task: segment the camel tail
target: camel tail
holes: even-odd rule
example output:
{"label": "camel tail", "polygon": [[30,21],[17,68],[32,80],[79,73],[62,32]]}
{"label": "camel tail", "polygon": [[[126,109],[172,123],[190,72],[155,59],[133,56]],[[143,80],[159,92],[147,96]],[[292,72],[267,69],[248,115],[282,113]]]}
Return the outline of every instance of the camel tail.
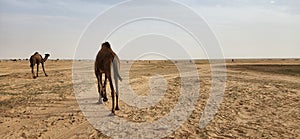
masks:
{"label": "camel tail", "polygon": [[119,73],[120,67],[120,62],[118,57],[116,56],[113,61],[113,66],[114,74],[115,78],[120,79],[118,80],[122,81],[122,78]]}
{"label": "camel tail", "polygon": [[30,57],[30,67],[33,68],[34,67],[34,63],[32,57]]}
{"label": "camel tail", "polygon": [[122,78],[119,73],[119,66],[118,66],[115,64],[113,65],[114,73],[115,78],[120,79],[118,80],[122,81]]}
{"label": "camel tail", "polygon": [[122,81],[122,77],[119,75],[119,71],[117,74],[119,80]]}

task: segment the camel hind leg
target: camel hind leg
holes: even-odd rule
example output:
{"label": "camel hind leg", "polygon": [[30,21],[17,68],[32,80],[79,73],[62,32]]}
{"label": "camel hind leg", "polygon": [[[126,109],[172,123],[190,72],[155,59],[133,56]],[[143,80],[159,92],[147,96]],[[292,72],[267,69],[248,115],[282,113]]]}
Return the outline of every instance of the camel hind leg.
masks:
{"label": "camel hind leg", "polygon": [[37,65],[37,70],[36,77],[38,77],[39,67],[39,62]]}
{"label": "camel hind leg", "polygon": [[102,88],[103,92],[103,101],[105,102],[109,101],[108,100],[106,92],[106,88],[107,78],[108,78],[105,73],[104,85],[102,86],[103,90]]}
{"label": "camel hind leg", "polygon": [[96,77],[97,79],[97,83],[99,96],[98,103],[102,103],[102,99],[101,101],[103,95],[102,86],[102,74],[101,73],[99,74],[98,72]]}
{"label": "camel hind leg", "polygon": [[119,94],[118,83],[118,77],[115,76],[114,78],[115,82],[116,92],[116,106],[115,110],[119,110],[119,109],[118,100],[119,102],[118,98]]}
{"label": "camel hind leg", "polygon": [[32,75],[35,80],[36,77],[34,71],[34,65],[31,65],[31,69]]}
{"label": "camel hind leg", "polygon": [[114,98],[114,94],[115,94],[112,80],[111,76],[109,76],[108,79],[110,83],[111,92],[112,102],[112,113],[114,114],[115,111],[114,106],[114,101],[115,103]]}
{"label": "camel hind leg", "polygon": [[114,76],[115,85],[116,89],[115,87],[116,91],[116,106],[115,110],[119,110],[119,104],[118,106],[119,99],[118,101],[119,91],[118,83],[119,79],[121,82],[122,78],[120,76],[119,72],[119,68],[120,64],[119,59],[116,55],[113,60],[113,64],[112,64]]}
{"label": "camel hind leg", "polygon": [[44,73],[46,77],[48,76],[45,71],[44,67],[44,63],[40,63],[42,64],[42,68]]}

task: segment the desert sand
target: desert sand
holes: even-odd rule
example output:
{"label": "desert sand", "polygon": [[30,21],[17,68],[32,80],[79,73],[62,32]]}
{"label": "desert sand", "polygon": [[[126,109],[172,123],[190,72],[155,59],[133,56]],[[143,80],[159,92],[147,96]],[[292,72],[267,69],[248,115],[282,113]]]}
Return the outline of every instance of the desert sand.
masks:
{"label": "desert sand", "polygon": [[[211,85],[210,68],[208,61],[196,61],[196,64],[200,80],[200,85],[199,98],[192,113],[185,122],[172,133],[165,138],[299,138],[300,134],[300,59],[255,59],[253,60],[244,60],[226,61],[227,73],[226,87],[223,98],[218,111],[211,122],[203,129],[198,126],[201,115],[208,99]],[[32,79],[29,62],[24,60],[18,61],[0,60],[0,138],[111,138],[97,130],[91,125],[82,112],[76,100],[74,92],[72,77],[72,60],[50,60],[45,63],[45,67],[46,71],[49,76],[45,77],[41,70],[37,79]],[[169,113],[172,109],[178,100],[180,84],[178,71],[171,62],[157,61],[138,61],[132,64],[129,75],[131,88],[138,95],[146,95],[149,90],[149,77],[158,74],[162,75],[167,81],[167,92],[157,104],[147,109],[141,109],[130,106],[120,100],[120,110],[116,112],[116,116],[130,121],[137,122],[154,121]],[[104,104],[110,110],[111,104],[110,89],[107,87],[109,102]],[[93,66],[93,61],[81,61],[88,65]],[[94,75],[90,75],[93,76],[94,87],[96,88],[96,84]],[[121,68],[122,64],[126,64],[126,61],[122,61]],[[95,102],[99,99],[95,96]],[[94,92],[97,97],[98,93]]]}

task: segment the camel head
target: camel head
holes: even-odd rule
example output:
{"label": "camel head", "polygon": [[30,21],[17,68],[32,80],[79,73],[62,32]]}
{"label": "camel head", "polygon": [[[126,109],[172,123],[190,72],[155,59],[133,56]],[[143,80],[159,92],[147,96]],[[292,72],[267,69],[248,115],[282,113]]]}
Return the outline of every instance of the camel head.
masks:
{"label": "camel head", "polygon": [[45,56],[43,60],[45,62],[48,58],[50,55],[51,54],[45,54]]}
{"label": "camel head", "polygon": [[109,42],[104,42],[106,43],[102,43],[102,48],[104,46],[108,48],[112,48],[111,47]]}

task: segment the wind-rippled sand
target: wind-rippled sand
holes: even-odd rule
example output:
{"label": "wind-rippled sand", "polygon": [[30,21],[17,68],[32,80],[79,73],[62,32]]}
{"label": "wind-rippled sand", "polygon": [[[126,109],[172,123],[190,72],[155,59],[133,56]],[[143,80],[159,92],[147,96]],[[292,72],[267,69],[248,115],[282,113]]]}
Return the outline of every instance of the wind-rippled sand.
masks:
{"label": "wind-rippled sand", "polygon": [[[207,61],[197,61],[197,69],[199,74],[200,84],[199,98],[195,107],[190,117],[177,129],[166,138],[252,138],[299,138],[300,130],[300,60],[289,59],[287,60],[266,60],[243,60],[227,61],[227,78],[225,91],[223,100],[217,113],[212,121],[204,128],[199,128],[198,124],[207,101],[209,97],[209,93],[211,85],[211,76],[210,67]],[[79,107],[73,92],[72,71],[72,61],[62,60],[57,61],[51,60],[45,63],[46,72],[49,76],[45,77],[40,67],[40,73],[38,79],[32,79],[32,77],[28,61],[7,61],[1,60],[0,66],[0,138],[104,138],[110,138],[99,131],[98,131],[90,124],[84,116]],[[178,100],[180,93],[180,80],[178,71],[173,63],[162,61],[141,61],[133,63],[129,75],[131,88],[138,95],[146,95],[149,90],[149,83],[150,77],[160,74],[167,80],[167,88],[166,93],[160,101],[156,105],[149,108],[140,108],[129,106],[120,100],[120,110],[116,112],[116,116],[134,122],[149,122],[154,121],[164,116],[170,112]],[[111,99],[109,94],[109,102],[105,104],[110,110],[111,104]],[[94,66],[92,61],[81,61],[88,65]],[[126,61],[122,61],[121,67],[126,64]],[[110,94],[110,89],[107,87],[107,93]],[[96,79],[93,74],[93,78],[92,81]],[[99,94],[95,92],[96,97]]]}

